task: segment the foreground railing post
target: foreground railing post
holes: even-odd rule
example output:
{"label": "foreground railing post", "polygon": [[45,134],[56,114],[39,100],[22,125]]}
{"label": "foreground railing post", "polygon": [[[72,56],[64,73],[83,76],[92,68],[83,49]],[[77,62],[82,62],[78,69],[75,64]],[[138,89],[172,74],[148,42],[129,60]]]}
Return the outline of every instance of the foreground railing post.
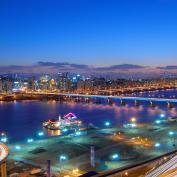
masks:
{"label": "foreground railing post", "polygon": [[51,177],[51,160],[47,160],[47,177]]}
{"label": "foreground railing post", "polygon": [[95,147],[93,146],[91,146],[90,155],[90,159],[91,167],[95,168]]}
{"label": "foreground railing post", "polygon": [[7,177],[6,163],[7,162],[3,162],[1,165],[1,176],[3,177]]}

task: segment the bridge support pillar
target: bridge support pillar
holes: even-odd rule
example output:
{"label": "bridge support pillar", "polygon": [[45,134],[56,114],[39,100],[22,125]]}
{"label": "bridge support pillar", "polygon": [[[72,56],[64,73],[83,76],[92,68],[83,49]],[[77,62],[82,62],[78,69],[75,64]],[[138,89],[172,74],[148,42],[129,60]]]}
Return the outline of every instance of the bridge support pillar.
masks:
{"label": "bridge support pillar", "polygon": [[155,106],[156,108],[156,104],[154,102],[150,101],[150,107],[154,108]]}
{"label": "bridge support pillar", "polygon": [[95,100],[96,104],[101,104],[101,99],[100,98],[96,98],[96,102]]}
{"label": "bridge support pillar", "polygon": [[91,100],[88,96],[86,99],[86,103],[90,103]]}
{"label": "bridge support pillar", "polygon": [[121,106],[125,106],[126,104],[125,100],[121,100],[120,103]]}
{"label": "bridge support pillar", "polygon": [[139,105],[140,107],[140,102],[138,101],[136,99],[134,104],[136,104],[134,105],[138,107]]}
{"label": "bridge support pillar", "polygon": [[107,102],[108,100],[108,104],[112,105],[113,103],[113,99],[112,98],[108,98]]}
{"label": "bridge support pillar", "polygon": [[7,171],[6,166],[6,162],[3,162],[1,165],[1,176],[3,177],[7,177]]}

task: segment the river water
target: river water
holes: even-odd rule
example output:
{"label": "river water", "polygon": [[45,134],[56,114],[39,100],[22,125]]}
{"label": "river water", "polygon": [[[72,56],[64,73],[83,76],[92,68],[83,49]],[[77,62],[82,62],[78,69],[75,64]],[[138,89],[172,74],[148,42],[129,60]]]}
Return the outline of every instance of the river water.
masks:
{"label": "river water", "polygon": [[[15,101],[13,102],[0,102],[0,132],[5,132],[8,136],[9,142],[22,141],[29,137],[35,137],[38,132],[43,130],[42,123],[44,121],[51,118],[57,118],[59,114],[62,115],[72,112],[80,119],[81,119],[85,125],[91,123],[101,128],[104,127],[104,122],[109,121],[112,126],[119,126],[129,122],[132,117],[136,117],[138,122],[152,122],[160,118],[162,113],[166,117],[173,116],[177,116],[176,108],[175,104],[173,109],[168,109],[165,103],[158,103],[156,108],[151,108],[148,102],[144,102],[138,107],[134,106],[133,102],[127,102],[127,106],[122,106],[115,100],[113,105],[108,105],[104,100],[102,104],[84,103],[62,103],[55,101]],[[170,91],[151,92],[147,92],[137,96],[147,96],[152,95],[152,97],[160,95],[164,97],[170,98],[171,96],[176,97],[177,93],[175,89]]]}

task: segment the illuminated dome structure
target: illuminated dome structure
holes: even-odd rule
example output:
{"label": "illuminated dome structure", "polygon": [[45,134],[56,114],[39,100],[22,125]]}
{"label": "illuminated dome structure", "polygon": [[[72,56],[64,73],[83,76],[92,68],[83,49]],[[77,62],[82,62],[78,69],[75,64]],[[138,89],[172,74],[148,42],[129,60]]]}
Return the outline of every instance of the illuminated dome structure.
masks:
{"label": "illuminated dome structure", "polygon": [[6,161],[9,153],[9,151],[6,145],[5,145],[1,143],[0,144],[0,167],[1,171],[0,172],[0,176],[5,177],[7,177],[6,165]]}
{"label": "illuminated dome structure", "polygon": [[65,115],[64,118],[71,120],[72,119],[77,119],[76,115],[73,113],[69,113]]}

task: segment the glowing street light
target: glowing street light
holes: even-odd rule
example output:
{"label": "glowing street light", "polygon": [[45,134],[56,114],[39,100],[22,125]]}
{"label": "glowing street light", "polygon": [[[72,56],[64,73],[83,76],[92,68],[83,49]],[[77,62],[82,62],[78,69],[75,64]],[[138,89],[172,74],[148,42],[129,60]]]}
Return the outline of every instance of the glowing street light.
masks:
{"label": "glowing street light", "polygon": [[73,169],[72,172],[73,174],[77,174],[79,171],[79,169],[77,168],[75,169]]}
{"label": "glowing street light", "polygon": [[154,147],[155,146],[156,147],[160,147],[160,143],[155,143]]}
{"label": "glowing street light", "polygon": [[128,176],[128,172],[123,173],[126,175],[124,176]]}
{"label": "glowing street light", "polygon": [[160,124],[162,122],[160,120],[156,120],[155,122],[156,124]]}
{"label": "glowing street light", "polygon": [[136,127],[137,125],[135,123],[131,123],[133,124],[130,124],[132,128]]}
{"label": "glowing street light", "polygon": [[175,132],[171,131],[168,133],[170,136],[174,135],[174,133]]}
{"label": "glowing street light", "polygon": [[6,143],[7,142],[7,138],[6,137],[2,137],[4,138],[1,138],[1,142]]}
{"label": "glowing street light", "polygon": [[131,120],[131,122],[136,122],[137,121],[135,117],[132,117]]}
{"label": "glowing street light", "polygon": [[38,136],[41,136],[39,137],[44,136],[44,133],[42,132],[38,132]]}
{"label": "glowing street light", "polygon": [[163,114],[160,114],[161,119],[162,118],[165,118],[165,114],[161,113]]}
{"label": "glowing street light", "polygon": [[68,130],[69,129],[65,128],[61,130],[64,132],[67,132]]}
{"label": "glowing street light", "polygon": [[75,134],[76,136],[80,136],[81,134],[80,130],[79,132],[78,130]]}
{"label": "glowing street light", "polygon": [[17,145],[15,147],[16,150],[21,150],[21,146]]}
{"label": "glowing street light", "polygon": [[110,126],[110,122],[105,122],[105,126],[108,127]]}
{"label": "glowing street light", "polygon": [[59,159],[61,160],[59,161],[63,161],[67,160],[67,157],[64,155],[60,155]]}
{"label": "glowing street light", "polygon": [[5,136],[6,135],[3,131],[1,134],[1,136]]}
{"label": "glowing street light", "polygon": [[34,140],[32,138],[28,138],[30,139],[27,139],[27,143],[32,143]]}
{"label": "glowing street light", "polygon": [[115,160],[119,158],[119,155],[118,154],[114,154],[110,157],[114,160]]}

